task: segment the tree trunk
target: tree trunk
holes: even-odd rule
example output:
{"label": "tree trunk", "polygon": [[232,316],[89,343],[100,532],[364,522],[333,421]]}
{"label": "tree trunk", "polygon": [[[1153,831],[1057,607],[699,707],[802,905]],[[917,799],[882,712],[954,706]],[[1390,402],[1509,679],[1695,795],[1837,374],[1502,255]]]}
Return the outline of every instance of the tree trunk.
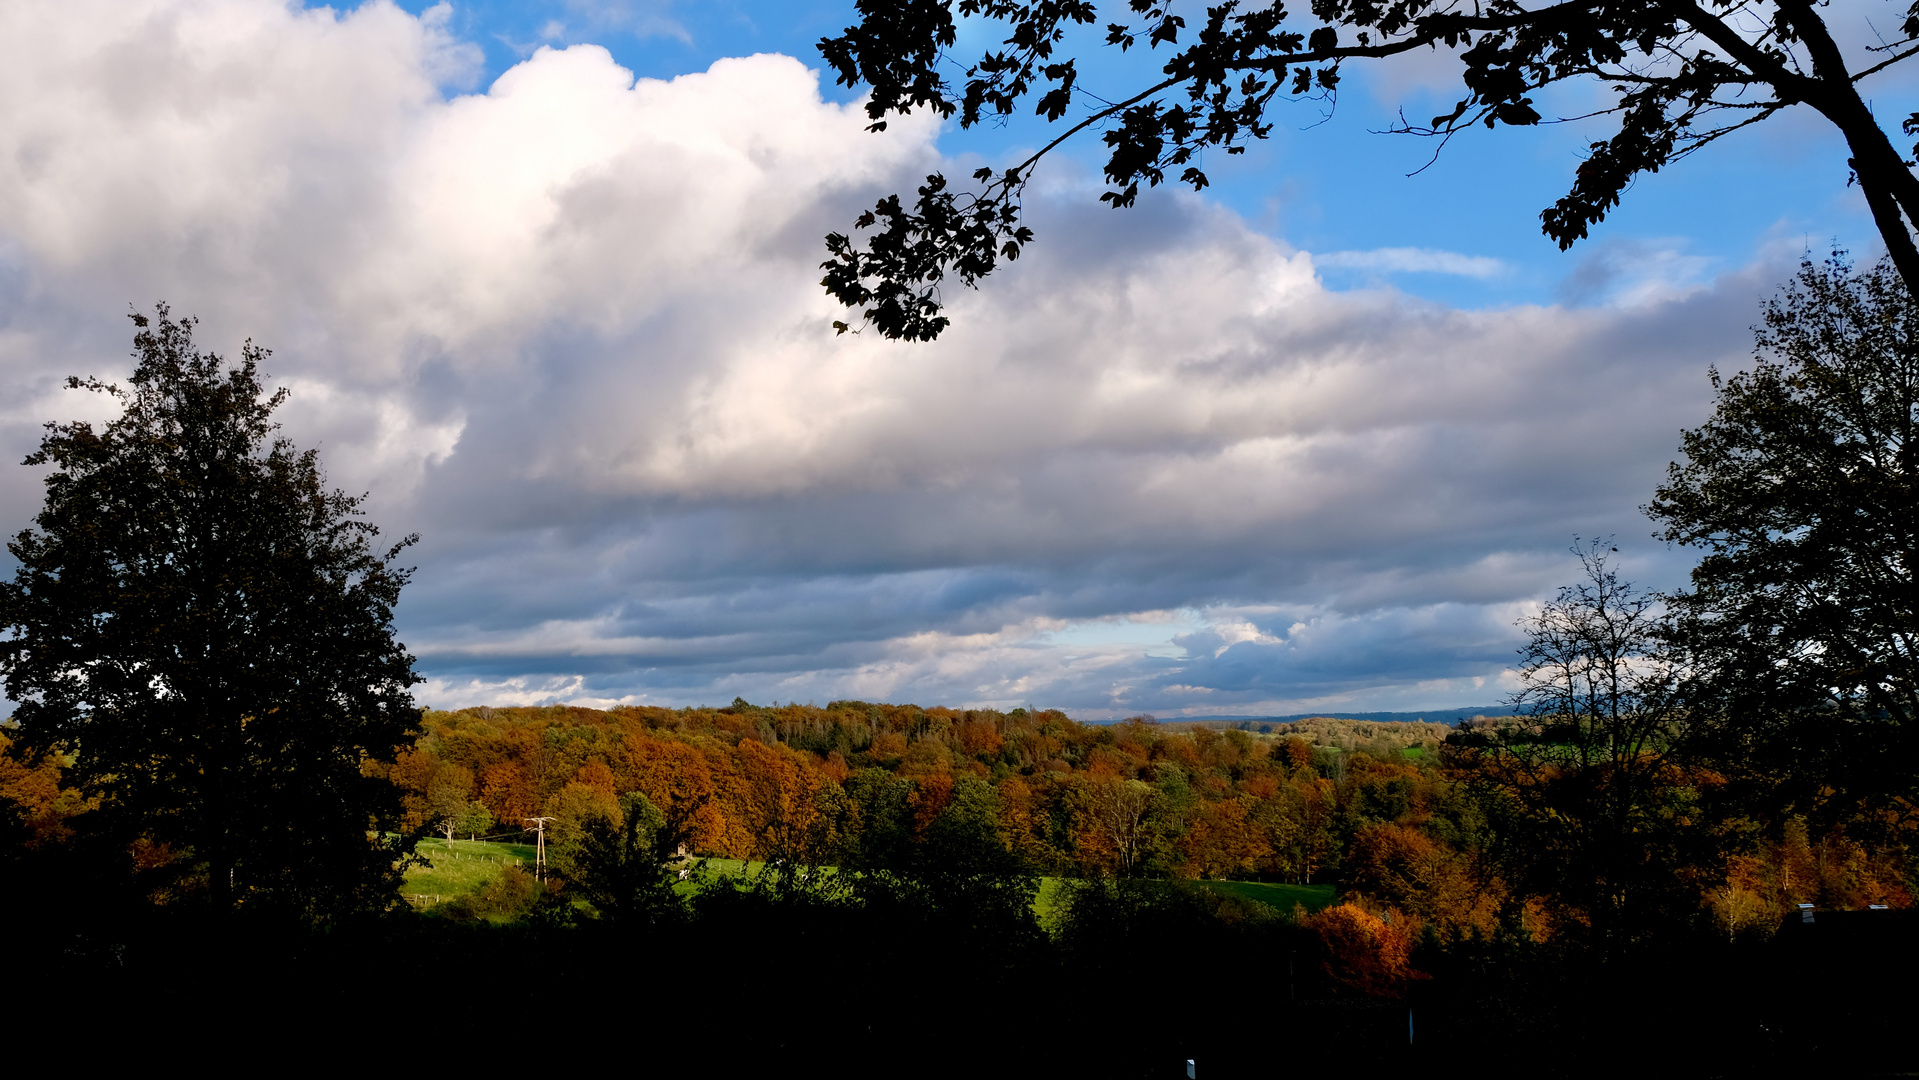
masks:
{"label": "tree trunk", "polygon": [[1919,297],[1919,250],[1907,221],[1919,224],[1919,177],[1915,177],[1857,90],[1839,49],[1823,21],[1807,2],[1780,3],[1810,54],[1819,91],[1805,100],[1837,127],[1845,137],[1852,155],[1848,163],[1857,179],[1891,259],[1912,294]]}

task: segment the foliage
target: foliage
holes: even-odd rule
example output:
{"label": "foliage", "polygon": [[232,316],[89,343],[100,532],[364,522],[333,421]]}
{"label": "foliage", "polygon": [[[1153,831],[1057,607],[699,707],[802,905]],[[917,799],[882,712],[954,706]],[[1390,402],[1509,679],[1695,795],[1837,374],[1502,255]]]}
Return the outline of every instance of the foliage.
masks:
{"label": "foliage", "polygon": [[[1622,770],[1600,762],[1605,726],[1586,721],[1587,777],[1528,787],[1518,803],[1500,793],[1522,765],[1544,777],[1570,760],[1572,743],[1537,737],[1545,717],[1473,720],[1440,755],[1407,753],[1431,745],[1441,725],[1315,720],[1258,732],[1166,723],[1081,724],[1055,712],[962,710],[844,701],[827,704],[676,709],[489,708],[425,714],[426,735],[392,772],[413,790],[455,765],[473,774],[516,776],[480,799],[523,798],[554,811],[590,791],[597,805],[636,792],[685,825],[689,855],[706,858],[772,905],[871,904],[920,927],[966,916],[956,898],[1007,916],[1021,907],[1009,897],[1029,876],[1199,879],[1289,913],[1299,898],[1316,910],[1331,893],[1278,897],[1263,889],[1336,886],[1348,900],[1396,912],[1415,936],[1429,926],[1446,941],[1508,929],[1541,937],[1592,931],[1580,893],[1577,919],[1561,918],[1579,875],[1598,873],[1601,831],[1580,831],[1554,814],[1612,806],[1630,791],[1648,792],[1628,822],[1654,841],[1632,893],[1682,922],[1712,907],[1733,883],[1776,871],[1738,860],[1764,854],[1728,835],[1716,777],[1686,759],[1649,778],[1622,742]],[[1867,843],[1852,857],[1826,847],[1858,884],[1825,893],[1844,906],[1867,894],[1904,906],[1907,859],[1899,850]],[[1102,824],[1086,810],[1101,791],[1147,789],[1135,863],[1122,865]],[[1677,727],[1639,745],[1667,759]],[[1472,740],[1498,744],[1506,762],[1467,753]],[[1012,928],[1015,920],[994,916],[978,925]],[[805,820],[802,830],[780,825],[784,813]],[[990,870],[969,882],[967,866]]]}
{"label": "foliage", "polygon": [[1027,944],[1039,933],[1034,908],[1040,882],[1032,867],[1003,841],[999,825],[1000,797],[993,787],[976,777],[964,776],[953,782],[937,808],[923,804],[913,816],[897,815],[865,831],[861,856],[845,864],[853,872],[852,893],[867,908],[894,920],[905,919],[932,924],[956,943],[1003,950]]}
{"label": "foliage", "polygon": [[[425,715],[427,735],[389,771],[408,792],[411,828],[437,821],[425,792],[450,777],[481,776],[477,799],[508,827],[525,806],[554,816],[548,846],[560,860],[577,830],[567,823],[595,814],[617,821],[617,797],[638,791],[670,818],[682,817],[693,853],[754,861],[781,888],[799,887],[808,867],[820,865],[896,869],[915,857],[910,849],[943,832],[949,806],[991,823],[1002,853],[1037,873],[1108,873],[1324,882],[1354,828],[1422,813],[1444,801],[1437,760],[1409,758],[1403,750],[1429,744],[1436,725],[1328,724],[1285,735],[1149,724],[1085,725],[1057,713],[999,712],[837,702],[825,707],[737,705],[722,709],[478,709]],[[1098,812],[1115,792],[1138,802],[1118,823]],[[808,887],[837,887],[827,878],[809,877]]]}
{"label": "foliage", "polygon": [[[1540,213],[1543,231],[1564,249],[1588,234],[1639,175],[1666,167],[1721,137],[1801,103],[1844,134],[1851,168],[1900,274],[1919,287],[1919,253],[1906,222],[1919,222],[1919,182],[1858,91],[1859,80],[1919,53],[1919,3],[1905,11],[1899,39],[1873,47],[1863,70],[1852,71],[1819,6],[1803,0],[1722,0],[1676,5],[1590,0],[1528,5],[1513,0],[1487,5],[1450,0],[1318,0],[1310,7],[1317,26],[1292,25],[1283,2],[1215,5],[1194,26],[1166,0],[1128,0],[1125,14],[1087,0],[858,0],[859,22],[819,46],[841,85],[871,87],[865,106],[874,130],[884,130],[887,115],[925,108],[970,128],[1030,105],[1036,114],[1067,126],[1061,135],[1005,170],[978,169],[973,190],[954,189],[942,174],[930,175],[910,207],[890,195],[856,221],[858,229],[877,229],[863,247],[842,233],[828,235],[825,288],[890,338],[929,340],[946,328],[939,288],[949,274],[970,288],[1032,241],[1017,201],[1042,157],[1079,132],[1098,128],[1108,149],[1103,200],[1116,208],[1134,205],[1140,189],[1174,178],[1199,190],[1209,185],[1201,154],[1211,147],[1236,155],[1272,131],[1271,109],[1288,98],[1336,99],[1342,63],[1444,48],[1461,62],[1461,97],[1449,112],[1398,130],[1445,140],[1476,125],[1527,127],[1545,122],[1534,95],[1566,81],[1597,82],[1615,92],[1614,102],[1596,112],[1618,118],[1614,134],[1591,145],[1565,196]],[[1094,96],[1079,88],[1078,58],[1058,52],[1070,28],[1106,20],[1108,47],[1147,54],[1132,86]],[[949,54],[958,41],[956,15],[1003,27],[1005,39],[974,60]],[[965,72],[959,87],[948,81],[948,70]],[[1907,135],[1919,130],[1917,112],[1905,124]]]}
{"label": "foliage", "polygon": [[20,828],[19,841],[25,846],[34,848],[70,840],[73,836],[72,820],[91,808],[94,802],[63,782],[63,758],[57,755],[42,755],[30,765],[11,752],[12,739],[0,729],[0,815]]}
{"label": "foliage", "polygon": [[101,804],[89,817],[95,829],[172,854],[166,869],[177,887],[203,896],[219,911],[241,903],[321,917],[393,903],[398,849],[368,839],[397,821],[401,808],[397,788],[364,767],[390,761],[417,731],[411,656],[392,637],[392,608],[409,573],[390,564],[408,539],[381,556],[369,549],[377,529],[360,519],[359,500],[327,488],[315,453],[270,437],[285,391],[266,395],[258,366],[268,353],[248,343],[237,366],[192,348],[192,320],[173,321],[163,305],[154,320],[135,314],[137,365],[126,390],[91,378],[68,383],[110,397],[124,411],[98,431],[85,421],[51,426],[27,465],[52,465],[38,522],[8,545],[21,567],[0,590],[0,620],[11,633],[0,645],[0,671],[17,706],[16,750],[28,756],[63,754],[67,781]]}
{"label": "foliage", "polygon": [[608,925],[624,930],[664,926],[683,920],[687,909],[676,887],[687,869],[684,849],[688,834],[684,820],[674,824],[641,793],[633,792],[620,797],[618,818],[597,817],[584,824],[579,840],[555,864],[560,876]]}
{"label": "foliage", "polygon": [[1453,762],[1485,797],[1499,843],[1497,857],[1511,881],[1529,894],[1546,898],[1605,948],[1697,908],[1697,889],[1687,891],[1686,869],[1714,864],[1713,838],[1697,810],[1700,787],[1712,779],[1689,768],[1679,752],[1686,733],[1685,666],[1666,643],[1659,598],[1619,579],[1602,544],[1575,547],[1585,577],[1521,624],[1529,632],[1518,673],[1523,688],[1513,699],[1528,715],[1454,736],[1448,745]]}
{"label": "foliage", "polygon": [[1681,637],[1713,673],[1716,757],[1724,767],[1807,812],[1919,797],[1912,755],[1919,750],[1919,587],[1914,578],[1919,549],[1919,315],[1901,278],[1886,264],[1858,273],[1837,254],[1822,264],[1805,261],[1793,286],[1767,305],[1753,368],[1728,376],[1712,372],[1716,401],[1711,419],[1683,436],[1684,461],[1674,463],[1647,512],[1664,525],[1663,539],[1704,550],[1688,590],[1674,597]]}
{"label": "foliage", "polygon": [[1382,917],[1354,904],[1346,903],[1320,910],[1302,922],[1318,936],[1320,948],[1319,964],[1322,976],[1343,990],[1371,997],[1398,997],[1404,994],[1408,982],[1419,975],[1410,962],[1414,938],[1402,921],[1395,922],[1390,911]]}

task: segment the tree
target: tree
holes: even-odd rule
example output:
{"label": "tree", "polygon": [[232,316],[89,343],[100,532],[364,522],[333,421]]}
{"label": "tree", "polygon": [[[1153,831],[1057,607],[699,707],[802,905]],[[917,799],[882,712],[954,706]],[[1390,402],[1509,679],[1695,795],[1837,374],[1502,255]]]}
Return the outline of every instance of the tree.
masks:
{"label": "tree", "polygon": [[1120,876],[1129,876],[1139,870],[1150,835],[1150,817],[1156,793],[1153,787],[1139,780],[1108,776],[1092,776],[1078,788],[1076,806],[1082,819],[1079,831],[1080,848],[1085,859]]}
{"label": "tree", "polygon": [[579,837],[555,862],[559,874],[611,926],[629,930],[675,923],[686,915],[685,903],[676,889],[685,863],[685,846],[690,838],[687,815],[673,823],[641,793],[633,792],[619,797],[619,821],[602,815],[582,824]]}
{"label": "tree", "polygon": [[1523,688],[1512,699],[1522,716],[1488,728],[1463,729],[1447,739],[1448,758],[1485,799],[1498,843],[1498,859],[1518,889],[1553,900],[1555,908],[1583,926],[1602,949],[1618,948],[1657,924],[1663,914],[1696,910],[1698,892],[1684,887],[1685,872],[1708,861],[1699,846],[1709,841],[1698,807],[1698,776],[1685,766],[1688,673],[1683,656],[1669,645],[1660,597],[1621,580],[1609,563],[1606,545],[1575,546],[1586,580],[1567,588],[1521,624],[1528,636],[1517,673]]}
{"label": "tree", "polygon": [[483,802],[471,800],[449,808],[439,817],[439,828],[446,833],[449,842],[457,838],[457,834],[466,833],[470,839],[476,839],[478,833],[489,830],[496,821]]}
{"label": "tree", "polygon": [[[1214,5],[1193,29],[1168,0],[1128,0],[1129,15],[1108,11],[1087,0],[857,0],[860,22],[818,45],[841,85],[872,87],[865,106],[874,130],[884,130],[887,115],[926,108],[971,128],[1026,105],[1066,130],[1033,154],[1003,171],[977,170],[972,190],[956,190],[941,173],[930,175],[911,208],[892,195],[858,218],[858,229],[878,228],[863,247],[842,233],[828,235],[825,289],[888,337],[928,341],[946,328],[939,288],[949,274],[970,288],[1032,240],[1017,202],[1044,155],[1081,132],[1098,128],[1109,151],[1102,200],[1117,208],[1134,205],[1142,182],[1155,187],[1171,175],[1198,190],[1209,184],[1199,155],[1210,147],[1235,155],[1271,132],[1270,110],[1284,98],[1336,98],[1342,63],[1439,48],[1458,51],[1462,88],[1456,106],[1425,125],[1402,124],[1399,131],[1447,140],[1475,125],[1531,127],[1544,121],[1533,95],[1555,84],[1592,79],[1614,90],[1617,130],[1592,146],[1565,196],[1541,212],[1542,231],[1563,249],[1589,234],[1636,177],[1671,164],[1726,135],[1803,103],[1837,128],[1847,141],[1852,182],[1858,182],[1896,267],[1910,286],[1919,287],[1919,249],[1907,224],[1919,224],[1919,183],[1860,93],[1859,82],[1919,53],[1919,3],[1899,15],[1899,38],[1848,58],[1815,0],[1494,0],[1314,0],[1315,26],[1294,27],[1283,2]],[[1139,47],[1144,67],[1133,87],[1095,97],[1078,87],[1078,58],[1059,54],[1067,29],[1111,17],[1105,41],[1123,53]],[[957,41],[956,14],[1003,24],[1005,41],[971,62],[947,54]],[[1905,134],[1919,133],[1919,112],[1904,121]],[[960,87],[947,80],[948,67],[965,71]]]}
{"label": "tree", "polygon": [[568,783],[546,802],[545,813],[549,818],[545,842],[555,866],[565,862],[595,822],[604,822],[616,827],[622,824],[620,801],[617,795],[597,787],[576,781]]}
{"label": "tree", "polygon": [[248,341],[236,366],[192,347],[193,319],[174,321],[162,304],[153,320],[135,313],[137,366],[126,389],[94,379],[69,379],[69,386],[107,395],[124,411],[98,431],[89,422],[51,424],[29,466],[52,466],[36,525],[8,545],[21,567],[0,589],[0,675],[16,704],[17,742],[28,754],[66,754],[70,781],[100,802],[95,825],[173,851],[176,878],[224,912],[238,905],[272,907],[318,918],[392,903],[404,844],[376,839],[400,820],[401,794],[380,772],[418,733],[412,657],[393,637],[392,611],[410,571],[391,565],[412,536],[379,556],[369,547],[378,530],[361,518],[360,499],[327,488],[316,454],[276,437],[271,415],[287,395],[263,391],[259,366],[269,353]]}
{"label": "tree", "polygon": [[1919,444],[1919,312],[1905,283],[1886,262],[1859,273],[1839,254],[1822,263],[1803,262],[1795,284],[1767,306],[1752,369],[1729,376],[1711,372],[1717,402],[1710,420],[1683,435],[1684,460],[1673,463],[1647,512],[1664,526],[1663,539],[1704,550],[1689,590],[1674,597],[1679,633],[1711,670],[1721,762],[1756,764],[1793,790],[1787,797],[1803,802],[1914,793],[1910,753],[1919,734],[1919,582]]}
{"label": "tree", "polygon": [[451,843],[457,833],[467,831],[465,824],[471,814],[473,781],[471,771],[456,764],[441,762],[433,771],[426,785],[426,807],[431,819]]}
{"label": "tree", "polygon": [[1005,844],[998,827],[999,793],[982,778],[961,775],[954,783],[951,798],[922,831],[908,866],[893,868],[921,892],[937,918],[957,932],[970,935],[975,941],[996,941],[1005,946],[1035,938],[1038,926],[1032,909],[1041,883],[1032,865]]}

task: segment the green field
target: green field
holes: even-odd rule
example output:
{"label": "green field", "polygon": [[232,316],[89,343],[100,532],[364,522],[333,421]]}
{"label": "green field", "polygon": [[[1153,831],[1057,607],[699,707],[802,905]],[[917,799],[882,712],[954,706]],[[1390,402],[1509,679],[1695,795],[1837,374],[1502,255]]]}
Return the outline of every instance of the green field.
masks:
{"label": "green field", "polygon": [[[435,906],[462,894],[477,892],[498,875],[503,865],[518,865],[530,871],[535,853],[532,845],[499,842],[431,839],[420,841],[417,851],[428,863],[407,869],[403,891],[410,903],[422,908]],[[1225,895],[1263,903],[1282,913],[1290,914],[1298,904],[1313,912],[1333,904],[1335,897],[1332,885],[1301,885],[1236,881],[1200,881],[1193,884]],[[1056,914],[1060,893],[1068,878],[1043,877],[1033,908],[1044,924]],[[764,863],[718,858],[705,859],[706,876],[752,877],[763,871]]]}
{"label": "green field", "polygon": [[1311,913],[1332,905],[1335,901],[1335,888],[1329,884],[1312,885],[1235,881],[1204,881],[1197,884],[1223,894],[1263,903],[1285,913],[1291,913],[1295,905],[1302,905]]}
{"label": "green field", "polygon": [[[1315,912],[1335,903],[1335,888],[1331,885],[1303,885],[1214,880],[1201,880],[1189,883],[1221,894],[1264,904],[1285,915],[1291,915],[1296,905],[1303,905],[1308,912]],[[1048,877],[1041,879],[1041,886],[1034,907],[1043,925],[1048,925],[1058,909],[1061,891],[1070,879]]]}
{"label": "green field", "polygon": [[420,907],[430,907],[464,893],[476,892],[497,876],[504,865],[518,865],[531,872],[535,851],[532,845],[482,841],[429,839],[420,841],[416,850],[428,863],[407,868],[402,891],[410,903]]}
{"label": "green field", "polygon": [[[1242,881],[1204,880],[1191,883],[1221,894],[1264,904],[1290,916],[1296,906],[1302,906],[1309,912],[1315,912],[1336,903],[1335,887],[1329,884],[1304,885]],[[1057,910],[1061,890],[1070,879],[1043,876],[1033,908],[1043,923],[1048,922]],[[716,858],[706,859],[708,877],[724,874],[737,878],[757,875],[764,868],[762,863]]]}

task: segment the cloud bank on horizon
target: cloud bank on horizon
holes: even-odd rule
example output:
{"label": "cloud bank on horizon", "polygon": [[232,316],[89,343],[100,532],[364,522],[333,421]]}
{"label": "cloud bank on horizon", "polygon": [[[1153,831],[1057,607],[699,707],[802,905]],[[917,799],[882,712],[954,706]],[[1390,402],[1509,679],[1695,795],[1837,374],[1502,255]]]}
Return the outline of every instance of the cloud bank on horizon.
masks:
{"label": "cloud bank on horizon", "polygon": [[[481,58],[440,7],[415,16],[381,1],[338,13],[258,0],[72,0],[0,10],[0,36],[20,44],[0,83],[0,452],[24,457],[45,420],[87,417],[97,403],[61,388],[65,375],[126,372],[128,303],[199,316],[201,345],[231,354],[247,336],[275,350],[268,372],[294,392],[282,419],[389,532],[424,535],[399,621],[436,706],[551,701],[660,704],[841,698],[1063,708],[1083,717],[1446,707],[1495,703],[1505,692],[1519,617],[1570,575],[1572,537],[1618,534],[1632,573],[1653,584],[1677,583],[1688,560],[1651,544],[1640,512],[1679,439],[1708,410],[1707,364],[1740,364],[1757,307],[1801,250],[1787,243],[1714,278],[1664,248],[1615,247],[1568,278],[1570,304],[1460,310],[1383,287],[1330,289],[1319,267],[1482,276],[1511,272],[1499,259],[1412,246],[1315,256],[1262,233],[1229,208],[1169,191],[1119,219],[1069,183],[1035,197],[1042,242],[980,292],[957,299],[954,330],[930,347],[832,333],[838,311],[816,286],[822,234],[941,163],[939,126],[923,119],[872,137],[859,110],[824,99],[807,62],[772,53],[727,59],[669,81],[635,79],[598,46],[542,49],[470,93]],[[0,526],[25,528],[40,502],[37,474],[0,471]]]}

